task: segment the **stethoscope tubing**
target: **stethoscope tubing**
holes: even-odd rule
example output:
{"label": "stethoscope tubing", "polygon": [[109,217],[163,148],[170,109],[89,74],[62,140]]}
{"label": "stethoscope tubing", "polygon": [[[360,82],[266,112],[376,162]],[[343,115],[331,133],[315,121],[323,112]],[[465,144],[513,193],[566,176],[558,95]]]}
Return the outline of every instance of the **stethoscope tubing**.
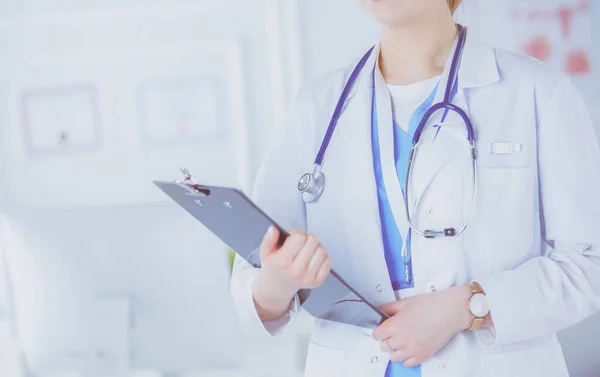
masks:
{"label": "stethoscope tubing", "polygon": [[[452,60],[443,102],[434,105],[427,111],[416,130],[412,140],[413,144],[410,155],[407,170],[404,202],[407,220],[412,231],[427,238],[445,237],[456,236],[465,231],[470,221],[475,200],[477,155],[475,145],[475,132],[471,121],[465,111],[452,103],[453,97],[458,86],[458,72],[463,53],[467,35],[467,29],[461,27],[455,53]],[[468,214],[465,222],[458,231],[453,228],[449,228],[442,231],[420,230],[414,224],[411,217],[408,204],[411,178],[412,178],[413,164],[416,158],[419,143],[423,132],[433,115],[439,110],[446,110],[441,122],[444,121],[449,111],[453,111],[460,116],[464,122],[467,133],[467,140],[470,146],[470,156],[472,168],[472,188]],[[315,203],[323,192],[325,184],[325,176],[322,169],[325,154],[335,130],[346,101],[361,72],[376,47],[372,47],[361,59],[351,74],[336,105],[335,109],[331,118],[324,138],[314,162],[313,172],[303,175],[299,183],[298,188],[302,193],[304,201],[308,203]]]}
{"label": "stethoscope tubing", "polygon": [[324,157],[342,112],[346,100],[349,96],[351,90],[354,85],[376,46],[373,46],[361,59],[353,71],[347,82],[339,99],[336,105],[336,107],[332,116],[319,151],[314,162],[315,165],[322,166],[323,164]]}

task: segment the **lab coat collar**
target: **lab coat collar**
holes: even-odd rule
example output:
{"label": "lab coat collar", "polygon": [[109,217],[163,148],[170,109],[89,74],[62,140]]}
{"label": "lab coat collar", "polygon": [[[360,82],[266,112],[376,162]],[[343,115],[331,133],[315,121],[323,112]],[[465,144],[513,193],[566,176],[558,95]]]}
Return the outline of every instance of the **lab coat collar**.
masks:
{"label": "lab coat collar", "polygon": [[[467,37],[459,70],[459,87],[463,89],[487,86],[495,83],[500,80],[500,76],[494,48],[477,39],[477,36],[467,28]],[[360,78],[350,92],[349,99],[353,97],[360,88],[365,89],[372,89],[372,76],[375,65],[378,61],[381,46],[379,42],[374,47],[373,51],[360,75]],[[454,53],[454,47],[452,51],[449,55],[445,71],[447,71],[451,63]],[[358,59],[348,67],[348,77],[358,63]]]}
{"label": "lab coat collar", "polygon": [[500,80],[500,76],[494,48],[477,39],[477,36],[471,31],[467,29],[467,38],[465,44],[462,61],[459,71],[459,86],[463,88],[470,88],[481,87],[493,84]]}

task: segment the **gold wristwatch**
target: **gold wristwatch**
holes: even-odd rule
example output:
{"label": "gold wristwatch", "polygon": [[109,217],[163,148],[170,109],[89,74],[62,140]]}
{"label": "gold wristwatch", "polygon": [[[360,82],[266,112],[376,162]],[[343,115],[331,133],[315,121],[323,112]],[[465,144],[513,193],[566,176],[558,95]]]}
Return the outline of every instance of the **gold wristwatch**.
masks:
{"label": "gold wristwatch", "polygon": [[476,283],[471,283],[469,287],[471,291],[471,296],[468,303],[467,307],[471,313],[475,318],[471,326],[468,331],[476,330],[482,328],[490,311],[488,300],[483,289],[480,285]]}

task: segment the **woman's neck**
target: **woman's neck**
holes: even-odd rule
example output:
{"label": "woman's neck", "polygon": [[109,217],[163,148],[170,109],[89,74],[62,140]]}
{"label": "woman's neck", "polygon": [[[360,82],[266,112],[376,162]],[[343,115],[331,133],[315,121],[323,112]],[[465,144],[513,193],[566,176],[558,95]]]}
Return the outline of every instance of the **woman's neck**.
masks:
{"label": "woman's neck", "polygon": [[383,27],[382,32],[381,52],[379,61],[380,69],[386,82],[395,85],[407,85],[428,79],[439,75],[443,73],[447,60],[455,41],[457,33],[457,28],[452,18],[445,14],[441,14],[437,17],[431,17],[428,23],[414,23],[398,27]]}

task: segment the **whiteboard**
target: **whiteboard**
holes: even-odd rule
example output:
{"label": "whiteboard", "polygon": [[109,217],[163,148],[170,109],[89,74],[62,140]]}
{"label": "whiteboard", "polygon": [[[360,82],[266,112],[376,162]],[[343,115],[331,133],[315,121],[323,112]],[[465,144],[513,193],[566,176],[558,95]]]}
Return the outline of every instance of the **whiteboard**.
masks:
{"label": "whiteboard", "polygon": [[471,16],[476,26],[477,34],[497,47],[526,54],[545,62],[568,74],[582,93],[592,117],[600,134],[600,64],[598,60],[600,47],[597,42],[600,34],[596,25],[600,19],[599,3],[588,0],[507,0],[503,1],[481,0],[467,1],[468,6],[472,8]]}
{"label": "whiteboard", "polygon": [[[251,177],[269,143],[274,119],[280,119],[292,82],[284,77],[289,71],[300,77],[295,64],[284,64],[291,41],[293,12],[280,1],[261,1],[257,4],[234,0],[206,1],[163,1],[114,3],[98,2],[81,6],[68,0],[43,4],[38,0],[28,0],[10,5],[17,14],[0,15],[1,46],[5,53],[0,58],[0,142],[2,146],[0,199],[8,207],[64,207],[165,202],[165,197],[150,183],[156,179],[180,179],[180,167],[186,167],[197,177],[214,184],[238,186],[247,192],[251,186]],[[74,97],[57,93],[85,86],[91,89]],[[53,120],[51,101],[62,108],[63,119]],[[102,10],[94,9],[99,4],[106,5]],[[68,12],[59,11],[68,4]],[[260,157],[249,153],[252,148]],[[54,12],[43,10],[56,7]]]}
{"label": "whiteboard", "polygon": [[229,113],[223,83],[218,76],[207,76],[205,77],[189,77],[184,80],[176,79],[149,80],[140,83],[136,89],[137,113],[142,142],[148,144],[186,143],[191,141],[222,140],[226,135],[226,126],[229,122]]}

